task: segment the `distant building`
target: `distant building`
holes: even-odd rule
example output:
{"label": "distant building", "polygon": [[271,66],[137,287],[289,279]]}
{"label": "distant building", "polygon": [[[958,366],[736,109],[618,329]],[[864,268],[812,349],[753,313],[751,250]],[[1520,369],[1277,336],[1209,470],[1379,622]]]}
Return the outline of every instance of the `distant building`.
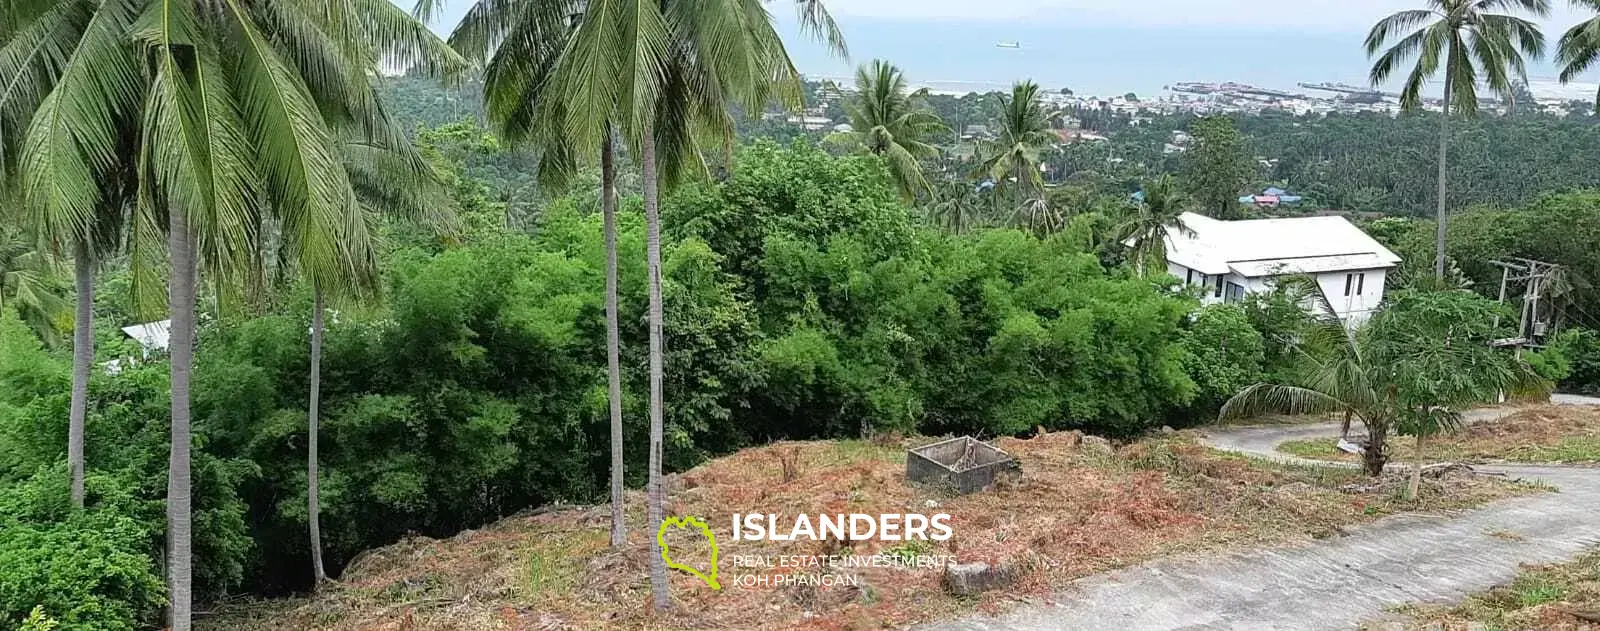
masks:
{"label": "distant building", "polygon": [[[1292,194],[1282,188],[1270,187],[1258,194],[1244,196],[1239,199],[1241,204],[1252,205],[1261,208],[1274,208],[1282,206],[1296,206],[1305,199],[1301,196]],[[1276,164],[1263,164],[1270,168]]]}
{"label": "distant building", "polygon": [[804,115],[806,116],[790,116],[786,119],[788,123],[797,125],[807,131],[819,131],[830,128],[835,123],[832,119],[820,116]]}
{"label": "distant building", "polygon": [[1109,137],[1089,131],[1080,129],[1062,129],[1054,131],[1062,142],[1072,143],[1075,142],[1100,142],[1109,140]]}
{"label": "distant building", "polygon": [[1167,246],[1168,271],[1185,284],[1199,287],[1203,304],[1240,302],[1247,293],[1271,290],[1277,278],[1294,273],[1313,276],[1339,319],[1352,326],[1367,320],[1382,301],[1387,273],[1402,259],[1342,217],[1312,217],[1234,221],[1217,220],[1194,213],[1184,213],[1180,218],[1193,234],[1170,230]]}

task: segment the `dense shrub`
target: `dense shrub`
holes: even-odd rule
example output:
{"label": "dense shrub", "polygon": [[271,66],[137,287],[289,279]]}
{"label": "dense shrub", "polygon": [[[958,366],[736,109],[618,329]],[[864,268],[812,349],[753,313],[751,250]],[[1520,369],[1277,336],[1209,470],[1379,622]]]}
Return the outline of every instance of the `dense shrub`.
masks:
{"label": "dense shrub", "polygon": [[1566,364],[1567,374],[1559,382],[1559,387],[1564,391],[1585,394],[1600,394],[1600,333],[1590,329],[1575,328],[1562,333],[1553,341],[1548,352],[1557,353]]}
{"label": "dense shrub", "polygon": [[[46,470],[24,482],[0,489],[0,629],[18,629],[36,608],[40,615],[56,622],[58,631],[131,631],[148,627],[164,602],[164,588],[151,557],[151,532],[137,520],[106,506],[73,515],[68,508],[64,465]],[[102,477],[89,480],[91,488],[101,492],[118,481]]]}
{"label": "dense shrub", "polygon": [[1197,312],[1184,340],[1184,346],[1188,352],[1184,362],[1185,372],[1196,382],[1198,393],[1187,420],[1191,422],[1209,422],[1225,401],[1241,390],[1264,379],[1264,347],[1262,333],[1253,327],[1244,309],[1230,304],[1206,306]]}

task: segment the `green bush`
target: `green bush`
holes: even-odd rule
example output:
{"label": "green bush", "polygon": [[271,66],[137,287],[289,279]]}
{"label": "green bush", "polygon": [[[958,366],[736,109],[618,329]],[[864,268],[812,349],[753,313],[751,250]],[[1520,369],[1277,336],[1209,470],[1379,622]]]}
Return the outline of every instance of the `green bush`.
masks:
{"label": "green bush", "polygon": [[1263,335],[1253,327],[1245,311],[1238,306],[1223,304],[1207,306],[1197,312],[1184,340],[1184,345],[1188,353],[1184,362],[1185,371],[1196,383],[1198,393],[1190,411],[1189,422],[1206,422],[1211,420],[1224,402],[1243,389],[1265,379]]}
{"label": "green bush", "polygon": [[1559,388],[1565,391],[1586,394],[1600,394],[1600,333],[1590,329],[1573,328],[1563,332],[1551,343],[1547,352],[1556,354],[1563,360],[1567,367],[1566,375],[1547,375],[1547,377],[1559,377]]}
{"label": "green bush", "polygon": [[164,589],[151,556],[151,532],[137,520],[108,508],[70,515],[66,507],[67,487],[62,468],[53,467],[28,481],[0,489],[0,629],[56,629],[60,631],[135,631],[153,623],[164,602]]}

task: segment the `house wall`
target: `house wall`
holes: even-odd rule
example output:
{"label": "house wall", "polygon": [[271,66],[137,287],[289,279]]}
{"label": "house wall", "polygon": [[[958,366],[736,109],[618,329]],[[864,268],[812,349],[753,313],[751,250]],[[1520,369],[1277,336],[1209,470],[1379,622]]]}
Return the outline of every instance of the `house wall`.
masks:
{"label": "house wall", "polygon": [[[1352,326],[1365,322],[1382,301],[1386,282],[1386,269],[1366,269],[1323,273],[1316,276],[1317,282],[1338,317]],[[1242,287],[1245,294],[1268,291],[1274,286],[1274,279],[1267,277],[1248,278],[1231,273],[1223,277],[1224,289],[1221,296],[1217,295],[1216,287],[1217,277],[1204,275],[1179,264],[1168,262],[1169,274],[1192,286],[1206,283],[1200,296],[1201,304],[1208,305],[1228,302],[1231,297],[1227,288],[1229,283]],[[1345,290],[1348,279],[1350,288],[1347,296]]]}
{"label": "house wall", "polygon": [[[1386,280],[1386,269],[1369,269],[1367,270],[1349,270],[1317,274],[1317,282],[1339,318],[1352,326],[1358,325],[1370,318],[1373,312],[1380,304],[1384,293]],[[1346,289],[1347,283],[1349,288],[1348,295]]]}

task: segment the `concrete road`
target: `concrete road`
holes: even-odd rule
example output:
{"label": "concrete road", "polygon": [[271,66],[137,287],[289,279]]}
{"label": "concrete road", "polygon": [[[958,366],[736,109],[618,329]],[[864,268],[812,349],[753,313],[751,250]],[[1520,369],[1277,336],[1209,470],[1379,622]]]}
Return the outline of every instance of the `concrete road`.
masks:
{"label": "concrete road", "polygon": [[[1451,515],[1401,515],[1350,530],[1347,536],[1295,546],[1242,550],[1227,554],[1165,559],[1080,580],[1048,605],[1031,605],[999,617],[977,617],[925,626],[929,631],[1003,631],[1088,630],[1145,631],[1230,629],[1249,630],[1305,630],[1352,629],[1383,616],[1390,607],[1415,602],[1451,602],[1512,579],[1521,564],[1563,561],[1600,542],[1600,469],[1548,466],[1501,466],[1479,468],[1555,485],[1559,492],[1505,500]],[[1326,466],[1275,452],[1276,445],[1288,440],[1337,436],[1338,424],[1228,428],[1211,431],[1208,441],[1217,448],[1284,461]],[[1558,395],[1557,404],[1600,405],[1600,400]],[[1499,417],[1502,411],[1482,410],[1471,413],[1470,422]]]}

